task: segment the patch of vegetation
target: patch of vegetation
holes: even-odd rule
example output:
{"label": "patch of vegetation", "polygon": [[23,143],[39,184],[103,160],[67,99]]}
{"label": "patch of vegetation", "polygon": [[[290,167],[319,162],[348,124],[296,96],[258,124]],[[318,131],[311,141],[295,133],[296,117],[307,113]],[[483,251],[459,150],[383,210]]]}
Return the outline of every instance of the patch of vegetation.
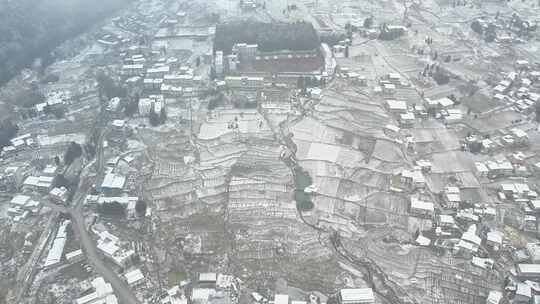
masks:
{"label": "patch of vegetation", "polygon": [[142,200],[138,200],[135,206],[135,208],[136,212],[139,217],[144,217],[146,213],[147,207],[147,206],[146,202]]}
{"label": "patch of vegetation", "polygon": [[268,23],[253,21],[237,21],[235,22],[222,23],[217,26],[214,44],[214,50],[222,50],[225,54],[229,54],[234,44],[239,43],[258,44],[259,50],[266,52],[278,51],[282,50],[303,51],[318,49],[320,42],[315,30],[311,23],[306,22],[284,23]]}
{"label": "patch of vegetation", "polygon": [[213,110],[218,107],[224,105],[225,97],[221,92],[216,95],[211,97],[208,104],[208,110]]}
{"label": "patch of vegetation", "polygon": [[188,278],[186,273],[181,271],[172,271],[168,273],[168,280],[170,285],[176,285],[180,282],[187,279]]}
{"label": "patch of vegetation", "polygon": [[141,96],[137,95],[129,99],[124,108],[124,113],[126,117],[131,117],[138,112],[138,108],[140,97]]}
{"label": "patch of vegetation", "polygon": [[125,206],[118,202],[113,202],[109,203],[104,203],[100,205],[99,204],[98,211],[99,213],[104,216],[117,217],[123,217],[125,214]]}
{"label": "patch of vegetation", "polygon": [[64,156],[64,162],[66,166],[69,166],[76,159],[81,156],[82,156],[82,146],[75,142],[71,142]]}
{"label": "patch of vegetation", "polygon": [[45,101],[45,96],[40,92],[38,88],[33,86],[33,87],[26,89],[21,90],[18,94],[17,98],[17,102],[22,106],[25,108],[29,108],[33,107],[37,104],[41,103]]}
{"label": "patch of vegetation", "polygon": [[4,147],[11,145],[10,140],[15,137],[19,129],[17,125],[15,124],[10,120],[6,120],[0,123],[0,150]]}
{"label": "patch of vegetation", "polygon": [[240,109],[253,109],[257,108],[257,101],[255,100],[251,100],[247,97],[242,95],[234,95],[232,99],[233,99],[233,104],[235,108]]}
{"label": "patch of vegetation", "polygon": [[313,209],[314,205],[311,198],[310,194],[304,192],[304,189],[309,186],[312,185],[313,181],[311,177],[308,172],[298,166],[294,168],[295,175],[294,173],[295,179],[295,189],[294,196],[296,203],[297,209],[301,211],[308,211]]}
{"label": "patch of vegetation", "polygon": [[108,101],[114,97],[118,97],[123,98],[127,96],[127,89],[113,79],[108,75],[102,71],[101,71],[96,75],[96,79],[98,84],[98,89],[99,95],[101,100],[105,100]]}
{"label": "patch of vegetation", "polygon": [[155,111],[154,107],[152,107],[149,114],[149,122],[151,126],[157,126],[165,123],[167,118],[167,114],[165,109],[166,108],[162,107],[159,114]]}
{"label": "patch of vegetation", "polygon": [[348,38],[347,34],[345,33],[335,32],[331,32],[329,33],[325,33],[321,34],[320,39],[321,43],[325,43],[329,45],[330,46],[336,45]]}

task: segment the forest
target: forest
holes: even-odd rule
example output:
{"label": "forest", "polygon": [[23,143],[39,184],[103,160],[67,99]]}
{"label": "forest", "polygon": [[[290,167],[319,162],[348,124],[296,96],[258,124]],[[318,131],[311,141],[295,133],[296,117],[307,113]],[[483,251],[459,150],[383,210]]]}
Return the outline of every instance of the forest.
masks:
{"label": "forest", "polygon": [[260,51],[269,52],[273,51],[288,50],[296,51],[305,50],[312,50],[318,48],[320,43],[319,38],[311,23],[304,22],[286,23],[268,23],[253,21],[239,21],[223,23],[218,25],[216,31],[214,45],[214,50],[221,50],[226,54],[230,53],[233,45],[236,43],[258,44]]}
{"label": "forest", "polygon": [[23,68],[29,66],[37,58],[41,58],[44,65],[48,65],[54,61],[53,50],[64,41],[84,32],[90,27],[112,14],[132,0],[96,0],[92,1],[82,0],[0,0],[0,85],[8,81]]}

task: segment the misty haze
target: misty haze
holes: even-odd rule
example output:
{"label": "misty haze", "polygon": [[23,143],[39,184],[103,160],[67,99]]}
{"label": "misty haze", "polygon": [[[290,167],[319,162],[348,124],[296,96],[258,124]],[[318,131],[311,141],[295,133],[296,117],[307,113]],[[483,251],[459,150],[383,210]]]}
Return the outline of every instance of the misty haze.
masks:
{"label": "misty haze", "polygon": [[540,304],[540,297],[540,0],[197,0],[0,0],[0,304]]}

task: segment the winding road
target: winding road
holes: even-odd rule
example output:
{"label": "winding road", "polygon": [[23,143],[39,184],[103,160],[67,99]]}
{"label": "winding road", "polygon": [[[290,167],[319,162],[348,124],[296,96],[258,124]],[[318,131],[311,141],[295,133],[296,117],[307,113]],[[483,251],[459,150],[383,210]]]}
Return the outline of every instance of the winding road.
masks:
{"label": "winding road", "polygon": [[98,148],[95,162],[88,164],[82,171],[80,175],[80,181],[75,195],[72,202],[72,207],[66,210],[71,216],[72,222],[72,227],[75,233],[79,238],[82,248],[86,255],[88,262],[92,265],[93,269],[112,285],[116,295],[122,304],[141,304],[127,284],[116,272],[105,263],[101,256],[97,251],[96,244],[89,235],[82,212],[82,208],[86,196],[92,184],[88,171],[94,163],[98,165],[98,178],[103,170],[103,142],[106,132],[102,132]]}

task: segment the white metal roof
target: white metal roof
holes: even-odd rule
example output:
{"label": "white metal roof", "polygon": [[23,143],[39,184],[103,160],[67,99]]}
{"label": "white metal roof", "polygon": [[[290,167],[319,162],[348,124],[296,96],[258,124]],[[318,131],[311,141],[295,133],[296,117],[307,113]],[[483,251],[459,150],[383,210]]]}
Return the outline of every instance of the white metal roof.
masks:
{"label": "white metal roof", "polygon": [[66,259],[68,259],[68,260],[78,256],[83,255],[83,253],[81,249],[77,249],[79,250],[75,250],[71,252],[65,254]]}
{"label": "white metal roof", "polygon": [[215,282],[217,279],[217,274],[215,273],[200,273],[199,276],[199,281],[210,282]]}
{"label": "white metal roof", "polygon": [[25,195],[17,195],[11,199],[11,204],[15,205],[24,206],[30,199],[30,197]]}
{"label": "white metal roof", "polygon": [[139,268],[132,270],[124,274],[125,279],[129,286],[130,285],[136,283],[144,279],[144,276],[142,272]]}
{"label": "white metal roof", "polygon": [[527,273],[536,274],[540,274],[540,264],[518,264],[517,267],[520,273]]}
{"label": "white metal roof", "polygon": [[357,302],[355,303],[361,302],[359,303],[370,301],[374,301],[374,297],[373,290],[370,288],[359,288],[355,289],[341,289],[340,292],[341,298],[343,302]]}

